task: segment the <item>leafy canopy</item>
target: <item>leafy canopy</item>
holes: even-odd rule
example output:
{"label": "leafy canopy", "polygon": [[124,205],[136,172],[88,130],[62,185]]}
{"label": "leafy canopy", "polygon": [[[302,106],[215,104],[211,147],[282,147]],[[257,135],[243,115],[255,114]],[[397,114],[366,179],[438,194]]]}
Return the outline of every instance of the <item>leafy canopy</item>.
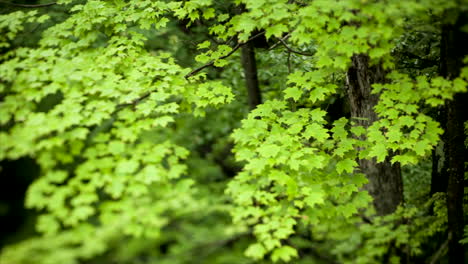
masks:
{"label": "leafy canopy", "polygon": [[[423,74],[413,75],[401,69],[393,53],[411,25],[430,24],[432,19],[455,7],[455,1],[422,0],[396,1],[327,1],[243,0],[218,2],[209,0],[172,1],[63,1],[56,8],[68,11],[62,21],[37,11],[16,11],[0,16],[0,48],[7,50],[1,57],[0,159],[34,158],[41,167],[41,176],[29,187],[25,206],[42,211],[36,226],[41,235],[7,248],[0,259],[13,263],[78,263],[124,247],[121,243],[130,243],[129,256],[117,255],[121,261],[129,261],[152,245],[174,244],[172,255],[159,251],[152,256],[168,263],[185,263],[181,252],[191,252],[201,247],[215,247],[210,241],[225,241],[252,232],[256,239],[239,242],[240,248],[222,251],[208,263],[236,263],[231,261],[247,261],[242,254],[260,262],[267,254],[272,261],[296,261],[299,256],[301,230],[312,230],[311,240],[324,241],[321,249],[343,263],[379,263],[391,243],[408,244],[412,255],[422,254],[421,245],[432,235],[445,228],[443,197],[437,195],[424,204],[410,205],[387,217],[375,217],[370,204],[372,198],[362,188],[368,179],[358,170],[357,158],[383,161],[392,153],[399,153],[391,159],[403,165],[418,164],[435,147],[443,131],[425,109],[439,106],[459,92],[466,92],[468,67],[454,80]],[[278,84],[270,83],[275,92],[265,93],[267,100],[246,116],[239,125],[231,115],[242,116],[243,110],[238,73],[228,70],[237,67],[234,41],[241,45],[261,31],[268,40],[287,41],[292,47],[305,47],[313,52],[313,56],[296,60],[294,70],[289,73],[276,68]],[[367,128],[344,117],[330,122],[325,105],[342,91],[342,80],[354,54],[367,54],[371,64],[381,64],[387,72],[388,83],[372,86],[380,98],[375,110],[380,119]],[[220,73],[190,72],[194,67],[186,67],[165,37],[175,35],[182,20],[189,25],[203,24],[208,35],[197,43],[198,54],[193,59],[200,65],[208,63],[226,70]],[[222,179],[222,186],[217,186],[210,175],[220,175],[219,169],[211,159],[202,160],[196,142],[218,137],[234,141],[235,158],[244,167],[233,179]],[[15,41],[31,23],[44,28],[39,41],[29,46],[20,46]],[[437,214],[396,226],[397,219],[417,217],[435,203]],[[260,63],[279,58],[284,62],[286,55],[269,50]],[[149,48],[153,37],[167,44],[164,48]],[[373,223],[362,223],[362,216],[373,217]],[[200,122],[206,122],[210,134],[200,129]],[[227,126],[218,129],[220,121]]]}

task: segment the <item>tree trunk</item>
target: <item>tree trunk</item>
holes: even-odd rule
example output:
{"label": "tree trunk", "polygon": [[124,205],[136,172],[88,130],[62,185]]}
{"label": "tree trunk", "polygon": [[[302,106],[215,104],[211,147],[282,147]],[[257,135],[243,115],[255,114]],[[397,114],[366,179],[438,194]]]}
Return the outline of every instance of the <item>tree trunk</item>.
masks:
{"label": "tree trunk", "polygon": [[244,72],[244,76],[246,83],[248,98],[248,102],[250,109],[254,109],[257,105],[261,103],[261,95],[258,82],[256,61],[255,58],[255,48],[252,42],[249,42],[242,46],[241,51],[241,59]]}
{"label": "tree trunk", "polygon": [[[367,127],[377,120],[377,116],[373,108],[377,104],[379,97],[377,94],[371,94],[371,85],[374,83],[381,83],[385,81],[385,74],[381,66],[370,66],[368,56],[364,55],[354,55],[352,59],[352,65],[349,69],[347,75],[348,93],[351,115],[352,118],[360,118],[355,120],[358,124]],[[370,182],[364,187],[374,199],[373,203],[378,214],[381,215],[392,213],[403,200],[403,190],[400,166],[396,163],[392,165],[390,162],[391,157],[389,157],[383,162],[377,163],[375,159],[369,160],[359,160],[359,166],[361,170],[367,177]]]}
{"label": "tree trunk", "polygon": [[[442,193],[446,192],[448,184],[445,170],[446,170],[447,166],[445,150],[445,146],[444,142],[446,141],[444,134],[441,141],[432,152],[432,162],[431,181],[430,196],[434,195],[435,193],[442,192]],[[441,118],[437,118],[440,124],[444,124],[447,122],[441,121]],[[444,112],[440,114],[445,116],[445,109]],[[444,132],[447,129],[444,127]]]}
{"label": "tree trunk", "polygon": [[[465,263],[464,248],[459,242],[463,235],[464,220],[463,216],[464,176],[465,168],[464,164],[465,160],[465,147],[464,122],[466,119],[463,112],[468,102],[466,93],[455,95],[453,100],[446,102],[446,114],[445,149],[445,153],[447,161],[447,167],[444,171],[448,179],[447,194],[448,223],[449,243],[449,263],[453,264],[458,263]],[[453,79],[458,76],[463,65],[463,59],[468,53],[467,41],[468,37],[461,29],[467,20],[466,15],[460,14],[456,25],[444,25],[442,29],[441,48],[441,75],[449,79]]]}

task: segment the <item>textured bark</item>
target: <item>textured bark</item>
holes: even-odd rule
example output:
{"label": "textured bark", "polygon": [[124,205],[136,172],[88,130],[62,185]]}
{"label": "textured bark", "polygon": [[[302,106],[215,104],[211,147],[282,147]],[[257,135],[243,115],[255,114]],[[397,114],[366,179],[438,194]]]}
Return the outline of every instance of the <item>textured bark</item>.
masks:
{"label": "textured bark", "polygon": [[[436,193],[441,192],[443,193],[446,192],[448,184],[446,172],[447,164],[446,158],[445,147],[446,147],[444,143],[446,141],[445,134],[444,134],[441,141],[432,152],[432,162],[431,181],[431,185],[430,194],[431,196]],[[446,125],[445,116],[445,106],[442,111],[437,118],[438,122],[442,124],[442,128],[446,131],[445,123]]]}
{"label": "textured bark", "polygon": [[261,103],[261,95],[259,87],[258,79],[257,74],[257,67],[255,57],[255,49],[253,44],[254,43],[250,42],[241,47],[241,57],[245,80],[247,89],[248,97],[248,102],[250,109],[254,109],[257,105]]}
{"label": "textured bark", "polygon": [[[373,109],[379,99],[377,94],[371,94],[371,85],[375,83],[381,83],[385,81],[385,74],[383,70],[380,66],[369,66],[369,58],[365,55],[354,55],[352,61],[352,65],[349,69],[347,74],[348,92],[349,101],[350,105],[351,117],[360,118],[355,120],[358,124],[367,127],[377,120],[377,115]],[[400,166],[397,163],[392,165],[390,162],[390,156],[384,161],[378,164],[375,159],[369,160],[359,160],[359,166],[361,170],[367,177],[370,182],[364,187],[374,199],[374,205],[378,214],[381,215],[392,213],[403,200],[403,190]]]}
{"label": "textured bark", "polygon": [[448,178],[447,199],[449,239],[449,255],[450,263],[464,263],[464,251],[463,247],[458,241],[462,239],[463,235],[464,222],[463,213],[464,179],[464,154],[465,150],[464,146],[463,111],[464,107],[468,102],[468,100],[464,100],[466,96],[457,96],[452,102],[447,105],[447,147],[448,168],[447,173]]}
{"label": "textured bark", "polygon": [[[447,161],[446,176],[448,178],[447,195],[448,223],[449,241],[449,263],[453,264],[458,263],[465,263],[465,254],[463,246],[458,242],[463,236],[464,221],[463,216],[464,175],[465,149],[464,141],[465,139],[463,122],[466,121],[464,111],[468,102],[466,93],[455,95],[453,100],[446,102],[446,112],[445,151]],[[461,15],[455,25],[446,25],[442,27],[441,50],[441,75],[452,80],[458,76],[463,65],[462,59],[468,54],[468,48],[466,44],[468,39],[468,35],[460,29],[468,20],[467,15]]]}

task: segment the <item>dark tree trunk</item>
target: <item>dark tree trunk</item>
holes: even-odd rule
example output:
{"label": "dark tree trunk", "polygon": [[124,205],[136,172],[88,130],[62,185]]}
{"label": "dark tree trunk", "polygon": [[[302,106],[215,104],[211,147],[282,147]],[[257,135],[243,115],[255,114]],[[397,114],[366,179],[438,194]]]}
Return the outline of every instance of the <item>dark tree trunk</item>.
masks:
{"label": "dark tree trunk", "polygon": [[244,74],[245,79],[246,83],[248,98],[248,102],[250,109],[254,109],[257,105],[261,103],[261,95],[258,82],[256,61],[255,58],[255,50],[254,46],[252,42],[249,42],[242,46],[241,51],[241,57]]}
{"label": "dark tree trunk", "polygon": [[[447,193],[448,224],[449,240],[449,263],[453,264],[458,263],[465,263],[464,248],[459,242],[463,235],[464,220],[463,215],[464,177],[465,168],[464,164],[465,160],[465,148],[464,121],[466,120],[464,110],[468,102],[466,93],[455,95],[453,100],[446,102],[446,129],[444,139],[446,162],[447,166],[444,171],[448,180]],[[467,34],[460,29],[468,20],[466,15],[460,14],[456,25],[444,25],[442,29],[441,48],[441,75],[449,79],[453,79],[458,76],[463,65],[463,58],[468,55]]]}
{"label": "dark tree trunk", "polygon": [[[434,150],[432,152],[432,161],[431,184],[430,195],[432,195],[439,192],[444,193],[447,191],[448,179],[446,171],[448,166],[446,156],[446,147],[445,143],[447,140],[447,136],[445,132],[441,138],[441,140]],[[447,131],[446,125],[447,121],[446,119],[447,115],[445,106],[440,106],[437,110],[433,117],[441,124],[441,128],[445,131]]]}
{"label": "dark tree trunk", "polygon": [[[445,146],[444,142],[446,141],[445,134],[442,138],[442,140],[432,152],[432,164],[431,181],[431,185],[430,194],[431,196],[436,193],[441,192],[446,192],[448,184],[447,180],[446,173],[447,164],[445,156]],[[440,124],[445,124],[446,122],[441,120],[445,118],[437,118]],[[445,107],[444,112],[439,114],[444,117],[445,113]],[[442,128],[446,131],[445,127]]]}
{"label": "dark tree trunk", "polygon": [[463,214],[464,179],[464,154],[465,150],[464,143],[465,138],[463,124],[463,110],[468,102],[468,100],[464,100],[466,96],[455,96],[453,101],[447,104],[447,148],[448,168],[447,173],[448,179],[447,198],[449,241],[449,255],[450,263],[464,263],[464,251],[463,247],[459,242],[463,236],[464,221]]}
{"label": "dark tree trunk", "polygon": [[[383,83],[385,80],[385,74],[383,70],[380,66],[369,66],[369,58],[365,55],[355,55],[352,59],[352,65],[349,69],[347,74],[348,92],[349,101],[350,105],[351,117],[360,118],[355,120],[358,124],[367,127],[377,120],[377,116],[373,108],[377,103],[379,98],[377,94],[371,94],[371,85],[375,83]],[[370,182],[364,187],[374,199],[374,205],[378,214],[381,215],[392,213],[403,200],[403,190],[400,166],[396,163],[392,165],[390,162],[390,156],[383,162],[377,163],[375,159],[369,160],[359,160],[359,166],[361,170],[367,177]]]}

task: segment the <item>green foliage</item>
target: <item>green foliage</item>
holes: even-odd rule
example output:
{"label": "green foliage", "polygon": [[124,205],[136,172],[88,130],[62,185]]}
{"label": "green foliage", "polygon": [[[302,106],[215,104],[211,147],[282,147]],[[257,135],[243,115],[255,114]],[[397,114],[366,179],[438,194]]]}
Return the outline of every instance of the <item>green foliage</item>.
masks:
{"label": "green foliage", "polygon": [[[395,247],[404,247],[409,257],[425,255],[424,247],[435,235],[445,232],[446,222],[445,196],[415,190],[418,183],[428,171],[422,164],[437,144],[443,132],[440,125],[428,112],[467,89],[468,67],[463,68],[459,77],[450,80],[435,75],[432,69],[404,71],[397,53],[408,46],[404,43],[414,25],[427,25],[455,6],[455,1],[424,0],[420,1],[324,1],[244,0],[215,2],[208,0],[172,1],[91,1],[60,1],[56,4],[65,9],[63,22],[39,13],[18,11],[0,15],[0,49],[7,51],[0,58],[0,161],[30,156],[41,166],[41,176],[32,183],[27,192],[26,207],[40,211],[36,226],[39,235],[4,248],[0,256],[1,263],[78,263],[103,259],[120,263],[134,263],[138,257],[144,263],[193,263],[193,254],[202,263],[267,263],[271,262],[319,263],[321,253],[343,263],[380,263],[388,256],[391,263],[400,263]],[[345,75],[355,54],[367,54],[371,63],[385,67],[387,83],[373,85],[373,92],[380,97],[375,109],[379,119],[367,128],[346,117],[332,118],[327,106],[343,94]],[[394,214],[376,217],[370,195],[363,189],[368,180],[359,168],[358,159],[385,161],[394,152],[392,162],[407,167],[405,187],[411,187],[406,201]],[[264,101],[247,115],[246,96],[236,50],[252,37],[263,35],[280,49],[256,51]],[[31,46],[17,44],[19,34],[30,24],[44,27],[40,38]],[[203,74],[189,69],[194,61],[200,66],[216,66]],[[181,41],[193,41],[182,32],[199,30],[192,48]],[[229,167],[242,167],[233,178],[224,171]],[[317,249],[318,257],[306,254],[309,248]],[[311,51],[307,57],[290,50]],[[229,155],[231,143],[236,162]]]}
{"label": "green foliage", "polygon": [[466,225],[464,229],[464,235],[465,233],[464,237],[460,242],[460,243],[465,244],[467,244],[468,242],[468,228]]}

